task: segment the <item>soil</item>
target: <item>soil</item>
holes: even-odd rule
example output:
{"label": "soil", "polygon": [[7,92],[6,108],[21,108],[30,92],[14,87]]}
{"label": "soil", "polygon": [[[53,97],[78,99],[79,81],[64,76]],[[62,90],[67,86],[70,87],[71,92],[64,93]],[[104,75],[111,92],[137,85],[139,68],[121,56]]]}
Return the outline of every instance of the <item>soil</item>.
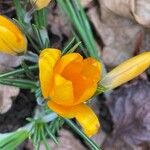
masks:
{"label": "soil", "polygon": [[21,90],[20,94],[17,97],[13,102],[13,104],[11,108],[8,112],[4,114],[0,114],[0,133],[3,133],[13,131],[26,124],[27,123],[26,118],[28,117],[32,117],[34,111],[33,111],[36,105],[36,102],[34,96],[30,91],[26,90]]}

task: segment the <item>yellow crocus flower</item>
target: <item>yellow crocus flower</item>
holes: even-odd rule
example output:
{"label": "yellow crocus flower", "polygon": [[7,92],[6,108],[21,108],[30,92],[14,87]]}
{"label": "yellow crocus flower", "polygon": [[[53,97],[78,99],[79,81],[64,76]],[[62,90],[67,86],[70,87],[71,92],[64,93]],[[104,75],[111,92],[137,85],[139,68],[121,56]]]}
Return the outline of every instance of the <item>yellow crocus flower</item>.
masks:
{"label": "yellow crocus flower", "polygon": [[108,91],[109,90],[113,89],[132,79],[136,77],[146,70],[149,66],[150,68],[150,52],[145,52],[143,53],[138,55],[130,59],[129,59],[118,66],[111,71],[107,74],[104,77],[101,81],[101,85],[105,87]]}
{"label": "yellow crocus flower", "polygon": [[34,4],[36,7],[36,9],[40,9],[39,10],[45,7],[47,7],[51,0],[31,0],[32,4]]}
{"label": "yellow crocus flower", "polygon": [[25,36],[14,22],[10,19],[4,16],[0,15],[0,52],[1,52],[14,55],[18,54],[25,53],[27,49],[27,40]]}
{"label": "yellow crocus flower", "polygon": [[40,73],[39,74],[42,93],[44,97],[47,101],[49,108],[63,117],[68,118],[75,118],[79,122],[82,127],[84,132],[89,136],[93,135],[97,132],[100,127],[99,121],[97,117],[90,107],[85,104],[86,101],[92,97],[95,92],[97,88],[97,84],[100,79],[101,72],[102,66],[98,61],[93,58],[88,58],[84,59],[79,53],[71,53],[61,56],[61,51],[57,49],[45,49],[40,53],[39,64],[39,69]]}

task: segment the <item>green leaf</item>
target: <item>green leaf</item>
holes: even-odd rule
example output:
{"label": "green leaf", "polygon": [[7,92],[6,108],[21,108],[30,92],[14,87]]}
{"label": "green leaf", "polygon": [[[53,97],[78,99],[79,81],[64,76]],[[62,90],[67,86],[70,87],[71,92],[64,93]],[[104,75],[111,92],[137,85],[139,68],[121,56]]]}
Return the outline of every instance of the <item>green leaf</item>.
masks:
{"label": "green leaf", "polygon": [[37,36],[37,39],[36,40],[40,48],[39,49],[39,50],[43,49],[44,45],[40,32],[38,28],[38,26],[33,24],[32,27],[33,31],[35,35],[36,38]]}
{"label": "green leaf", "polygon": [[[16,70],[5,73],[0,74],[0,79],[3,78],[13,76],[20,74],[25,73],[25,70],[22,68],[18,69],[16,69]],[[30,66],[27,68],[31,71],[38,69],[38,65],[32,65],[34,66]]]}
{"label": "green leaf", "polygon": [[55,143],[56,144],[58,144],[58,140],[57,139],[53,134],[49,128],[47,124],[45,124],[45,128],[49,136]]}
{"label": "green leaf", "polygon": [[62,54],[64,54],[71,48],[75,41],[75,37],[72,38],[72,39],[68,41],[62,51]]}
{"label": "green leaf", "polygon": [[14,86],[22,89],[36,89],[38,87],[37,83],[29,80],[24,79],[20,79],[8,78],[0,78],[0,83],[6,85]]}
{"label": "green leaf", "polygon": [[23,61],[21,65],[25,72],[27,76],[28,77],[32,80],[34,80],[34,75],[33,74],[26,63]]}
{"label": "green leaf", "polygon": [[91,148],[94,150],[102,150],[99,146],[84,134],[79,128],[79,127],[76,126],[72,121],[68,119],[64,119],[67,125],[76,132],[79,136],[85,140],[86,143],[87,141],[87,143],[90,147]]}
{"label": "green leaf", "polygon": [[53,135],[55,135],[57,133],[64,123],[64,122],[63,118],[59,117],[56,118],[56,119],[51,122],[49,128]]}
{"label": "green leaf", "polygon": [[79,42],[73,46],[69,51],[68,49],[67,55],[69,53],[73,53],[79,46],[81,43],[82,42]]}
{"label": "green leaf", "polygon": [[15,4],[16,12],[17,16],[19,21],[20,22],[24,24],[25,23],[24,20],[25,15],[25,11],[21,5],[20,0],[13,0],[14,6]]}
{"label": "green leaf", "polygon": [[50,43],[50,41],[48,35],[47,30],[43,27],[39,29],[37,25],[33,24],[32,27],[33,31],[35,35],[36,38],[37,36],[36,40],[40,48],[38,49],[41,50],[45,48],[49,47]]}
{"label": "green leaf", "polygon": [[41,126],[41,135],[43,142],[44,146],[45,144],[45,149],[47,150],[51,150],[51,148],[50,148],[46,138],[45,135],[44,128],[45,127]]}
{"label": "green leaf", "polygon": [[0,134],[0,149],[3,150],[13,150],[19,145],[27,138],[28,138],[29,134],[29,132],[25,130],[21,130],[19,131],[18,131],[10,133]]}
{"label": "green leaf", "polygon": [[40,29],[44,27],[47,27],[48,23],[48,12],[47,8],[42,8],[44,9],[36,10],[34,13],[34,21],[35,23],[38,27]]}
{"label": "green leaf", "polygon": [[74,32],[78,31],[77,32],[80,38],[81,38],[80,41],[83,41],[85,47],[86,47],[88,54],[88,56],[91,56],[97,59],[99,58],[98,55],[98,51],[97,51],[95,42],[93,36],[92,32],[89,25],[88,20],[81,6],[79,1],[71,0],[57,0],[57,1],[59,5],[64,11],[68,16],[75,30]]}

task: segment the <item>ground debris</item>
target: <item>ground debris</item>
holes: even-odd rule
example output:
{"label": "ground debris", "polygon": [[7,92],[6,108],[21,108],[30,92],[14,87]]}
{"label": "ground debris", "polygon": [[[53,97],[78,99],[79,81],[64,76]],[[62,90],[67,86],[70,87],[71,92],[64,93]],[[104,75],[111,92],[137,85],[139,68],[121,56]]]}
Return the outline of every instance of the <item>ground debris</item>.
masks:
{"label": "ground debris", "polygon": [[147,147],[148,143],[150,143],[150,83],[147,81],[136,81],[138,82],[127,85],[115,91],[111,94],[111,99],[108,104],[112,117],[114,124],[114,129],[112,133],[103,144],[103,148],[106,150],[137,150],[137,149],[141,150],[145,150],[144,146],[145,147]]}

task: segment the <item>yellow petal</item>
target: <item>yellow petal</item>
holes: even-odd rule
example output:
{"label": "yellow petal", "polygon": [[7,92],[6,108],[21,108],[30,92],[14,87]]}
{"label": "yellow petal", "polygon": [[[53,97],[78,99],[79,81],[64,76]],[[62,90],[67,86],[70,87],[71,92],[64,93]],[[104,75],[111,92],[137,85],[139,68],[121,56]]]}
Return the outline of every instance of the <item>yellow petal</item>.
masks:
{"label": "yellow petal", "polygon": [[[80,55],[74,54],[74,56],[73,54],[74,58],[77,58],[73,60],[68,63],[66,58],[65,60],[64,58],[64,63],[65,61],[67,62],[62,64],[66,64],[61,68],[64,68],[60,70],[62,70],[61,75],[68,80],[70,80],[73,84],[74,95],[77,100],[83,92],[86,87],[87,87],[88,83],[81,75],[80,73],[83,67],[83,59]],[[62,60],[61,62],[63,62]]]}
{"label": "yellow petal", "polygon": [[[81,73],[81,77],[79,78],[84,78],[86,83],[85,86],[84,90],[82,92],[75,103],[76,104],[78,104],[88,100],[93,96],[97,88],[97,84],[100,79],[101,76],[102,66],[100,62],[92,58],[88,58],[83,60],[83,67]],[[78,86],[77,84],[77,88],[78,90]],[[83,84],[83,81],[82,82]]]}
{"label": "yellow petal", "polygon": [[13,54],[13,55],[26,52],[27,48],[27,40],[23,33],[21,31],[15,24],[14,22],[6,17],[0,15],[0,52],[3,52],[9,54]]}
{"label": "yellow petal", "polygon": [[109,90],[115,88],[128,81],[136,77],[146,70],[150,65],[150,52],[145,52],[132,58],[124,62],[118,66],[110,72],[102,79],[101,84]]}
{"label": "yellow petal", "polygon": [[72,104],[72,103],[74,99],[73,90],[73,86],[71,81],[67,80],[60,75],[59,74],[55,74],[54,81],[54,86],[53,93],[52,98],[51,96],[52,101],[56,102],[58,104],[64,105],[68,105]]}
{"label": "yellow petal", "polygon": [[48,102],[48,106],[51,110],[55,112],[61,116],[65,118],[74,118],[76,113],[78,110],[80,106],[81,105],[71,106],[66,106],[60,105],[56,103],[51,100],[49,101]]}
{"label": "yellow petal", "polygon": [[42,93],[45,99],[49,98],[51,94],[50,95],[53,85],[53,78],[54,68],[61,55],[61,51],[57,49],[45,49],[41,52],[39,60],[39,75],[41,87]]}
{"label": "yellow petal", "polygon": [[[76,63],[81,63],[83,59],[83,57],[78,53],[71,53],[67,54],[61,57],[61,58],[56,66],[55,71],[58,73],[62,73],[63,71],[66,72],[64,71],[65,67],[66,67],[71,63],[75,62]],[[73,69],[74,68],[70,69],[73,70]]]}
{"label": "yellow petal", "polygon": [[85,77],[89,79],[90,79],[91,82],[94,83],[92,82],[96,83],[100,80],[102,69],[102,64],[98,61],[97,60],[90,57],[86,59],[84,59],[83,64],[83,68],[81,74]]}
{"label": "yellow petal", "polygon": [[55,71],[59,73],[66,79],[71,81],[73,85],[73,90],[75,98],[78,98],[80,94],[83,91],[87,84],[81,76],[80,73],[82,69],[83,63],[83,58],[80,54],[76,53],[69,53],[71,54],[64,55],[57,64],[56,69],[55,67]]}
{"label": "yellow petal", "polygon": [[[60,71],[56,70],[61,73],[63,77],[64,77],[68,80],[72,81],[74,89],[74,94],[75,98],[74,105],[78,104],[89,99],[94,93],[96,90],[98,80],[99,82],[101,71],[101,65],[99,62],[92,58],[88,58],[84,60],[83,59],[81,56],[76,53],[72,54],[68,54],[68,55],[63,57],[59,63],[57,65],[62,66],[64,67],[61,67],[61,70],[59,66],[59,70]],[[71,57],[72,56],[74,57]]]}
{"label": "yellow petal", "polygon": [[76,100],[75,104],[78,104],[86,101],[90,99],[94,94],[97,88],[97,83],[93,84],[85,89],[85,90],[82,94],[78,100],[77,98],[77,102]]}
{"label": "yellow petal", "polygon": [[98,119],[94,112],[93,112],[91,108],[84,104],[81,104],[70,107],[62,106],[64,105],[59,105],[52,101],[48,101],[48,105],[51,110],[55,112],[61,116],[65,118],[76,118],[76,119],[83,129],[84,133],[88,136],[90,137],[98,132],[99,128],[100,128],[100,124]]}
{"label": "yellow petal", "polygon": [[99,121],[97,117],[91,108],[84,104],[81,104],[80,107],[79,107],[75,117],[83,129],[84,133],[88,136],[90,137],[97,133],[100,127]]}
{"label": "yellow petal", "polygon": [[36,8],[37,9],[41,9],[45,7],[47,7],[51,0],[31,0],[31,3],[34,4],[35,4]]}

